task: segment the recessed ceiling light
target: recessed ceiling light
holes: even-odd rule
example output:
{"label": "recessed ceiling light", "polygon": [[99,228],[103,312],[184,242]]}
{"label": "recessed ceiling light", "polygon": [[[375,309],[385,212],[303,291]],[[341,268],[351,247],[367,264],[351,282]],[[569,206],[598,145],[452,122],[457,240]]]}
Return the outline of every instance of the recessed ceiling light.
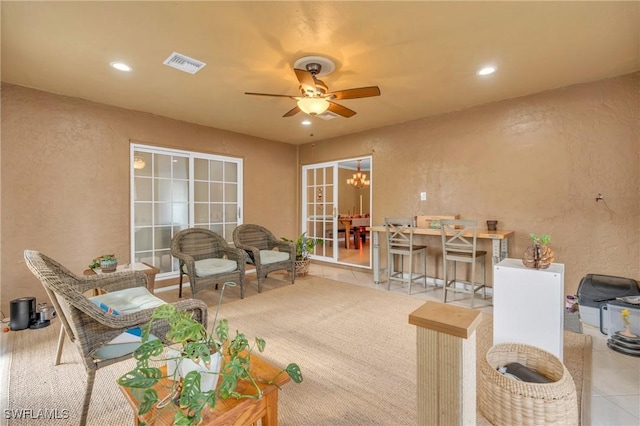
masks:
{"label": "recessed ceiling light", "polygon": [[309,120],[303,120],[301,123],[301,124],[306,126],[311,125],[311,121]]}
{"label": "recessed ceiling light", "polygon": [[112,62],[110,63],[111,67],[112,67],[118,70],[128,72],[132,71],[132,68],[126,64],[121,62]]}
{"label": "recessed ceiling light", "polygon": [[496,71],[496,67],[492,66],[487,66],[478,70],[476,74],[480,76],[488,75],[493,73]]}

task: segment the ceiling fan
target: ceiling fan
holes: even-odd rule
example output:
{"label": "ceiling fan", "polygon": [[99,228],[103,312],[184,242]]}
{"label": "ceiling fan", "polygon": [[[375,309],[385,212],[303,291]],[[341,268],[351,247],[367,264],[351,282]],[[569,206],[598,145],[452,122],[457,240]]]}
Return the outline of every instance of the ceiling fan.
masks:
{"label": "ceiling fan", "polygon": [[327,85],[316,77],[322,70],[322,65],[319,61],[303,64],[306,69],[294,68],[294,71],[300,84],[299,89],[302,96],[295,96],[263,93],[245,92],[245,94],[250,95],[280,97],[286,97],[297,101],[297,105],[292,109],[283,115],[283,117],[290,117],[301,111],[310,115],[314,115],[321,114],[327,110],[343,117],[348,118],[356,114],[356,112],[332,101],[340,100],[380,96],[380,89],[376,86],[363,87],[330,92]]}

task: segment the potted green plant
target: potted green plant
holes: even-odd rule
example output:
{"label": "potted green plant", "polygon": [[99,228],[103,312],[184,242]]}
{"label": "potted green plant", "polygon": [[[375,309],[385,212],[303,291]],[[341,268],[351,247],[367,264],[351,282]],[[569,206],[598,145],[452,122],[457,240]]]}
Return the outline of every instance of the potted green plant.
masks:
{"label": "potted green plant", "polygon": [[307,237],[305,231],[294,241],[282,236],[282,240],[295,243],[296,251],[296,276],[302,276],[307,275],[310,261],[310,255],[316,246],[323,243],[323,239]]}
{"label": "potted green plant", "polygon": [[[139,415],[147,414],[155,405],[158,409],[172,408],[175,412],[174,417],[174,425],[196,425],[201,422],[203,410],[207,408],[211,410],[215,408],[217,400],[231,398],[262,398],[262,392],[258,385],[258,380],[250,375],[251,357],[254,350],[264,351],[266,343],[263,339],[256,337],[252,345],[243,333],[236,331],[236,335],[230,340],[228,323],[226,319],[216,321],[225,286],[236,286],[233,282],[223,283],[214,320],[210,332],[186,311],[177,310],[172,304],[162,305],[155,310],[149,323],[142,328],[142,345],[135,350],[134,357],[137,362],[135,368],[118,378],[118,384],[131,389],[131,393],[139,402]],[[163,343],[160,339],[150,340],[151,324],[155,321],[166,321],[168,329],[165,339],[168,343]],[[266,383],[270,384],[281,374],[287,373],[296,384],[302,382],[302,375],[298,364],[292,363]],[[167,377],[174,379],[167,400],[160,401],[155,386]],[[239,381],[247,381],[255,387],[257,393],[249,395],[240,394],[235,391]],[[182,363],[191,363],[205,367],[188,371],[182,367]],[[204,388],[203,384],[206,380],[206,375],[213,375],[213,388]],[[153,366],[159,361],[167,361],[166,373],[160,368]],[[208,367],[217,363],[218,368],[203,372]]]}
{"label": "potted green plant", "polygon": [[114,254],[106,254],[95,258],[89,266],[90,269],[101,268],[102,272],[112,272],[116,271],[118,261]]}
{"label": "potted green plant", "polygon": [[548,245],[551,241],[551,238],[549,234],[543,234],[538,237],[535,233],[529,233],[532,243],[525,251],[523,255],[523,264],[529,268],[542,269],[548,268],[554,260],[554,254],[552,250]]}

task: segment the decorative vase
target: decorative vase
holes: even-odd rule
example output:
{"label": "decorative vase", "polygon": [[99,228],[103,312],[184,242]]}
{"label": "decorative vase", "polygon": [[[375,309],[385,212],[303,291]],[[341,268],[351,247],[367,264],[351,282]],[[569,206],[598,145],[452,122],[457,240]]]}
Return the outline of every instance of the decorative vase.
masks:
{"label": "decorative vase", "polygon": [[534,243],[525,250],[523,254],[523,263],[526,267],[538,269],[546,269],[553,263],[554,259],[554,254],[552,250],[549,246],[540,244],[538,243]]}
{"label": "decorative vase", "polygon": [[111,259],[101,259],[100,262],[101,271],[104,272],[112,272],[116,271],[116,270],[118,263],[117,259],[113,258]]}

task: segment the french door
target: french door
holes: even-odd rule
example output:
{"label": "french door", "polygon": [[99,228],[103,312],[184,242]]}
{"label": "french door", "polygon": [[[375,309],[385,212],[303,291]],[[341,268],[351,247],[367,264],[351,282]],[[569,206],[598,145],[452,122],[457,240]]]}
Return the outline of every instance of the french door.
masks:
{"label": "french door", "polygon": [[337,261],[337,222],[338,215],[336,202],[338,193],[337,182],[337,165],[333,163],[314,164],[302,167],[302,185],[304,189],[302,193],[302,228],[307,237],[323,239],[323,244],[317,245],[312,255],[314,258],[333,262]]}
{"label": "french door", "polygon": [[[359,173],[361,167],[372,183],[372,157],[361,157],[336,161],[302,166],[302,220],[301,229],[310,237],[323,239],[323,244],[317,246],[312,256],[316,259],[358,267],[371,268],[371,241],[362,221],[369,223],[371,216],[371,185],[354,187],[349,178],[354,177],[354,172]],[[360,226],[356,231],[356,223]]]}

